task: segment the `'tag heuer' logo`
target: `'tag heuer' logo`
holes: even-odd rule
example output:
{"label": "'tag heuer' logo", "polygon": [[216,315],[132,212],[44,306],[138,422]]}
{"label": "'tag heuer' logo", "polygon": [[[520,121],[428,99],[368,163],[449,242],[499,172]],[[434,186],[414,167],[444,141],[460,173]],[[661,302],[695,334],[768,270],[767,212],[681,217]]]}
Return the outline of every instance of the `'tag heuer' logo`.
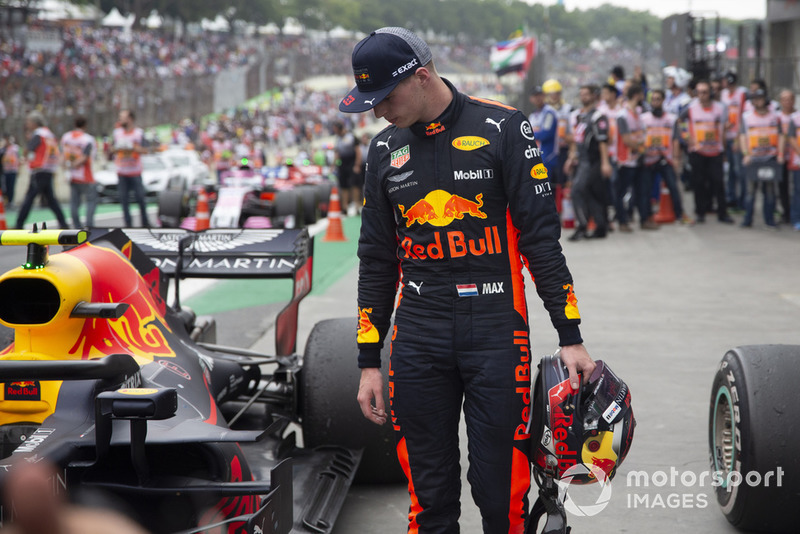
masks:
{"label": "'tag heuer' logo", "polygon": [[490,144],[488,140],[482,137],[476,136],[463,136],[457,138],[452,141],[452,146],[457,149],[463,151],[472,151],[481,148]]}
{"label": "'tag heuer' logo", "polygon": [[483,219],[488,216],[480,209],[483,205],[482,193],[477,194],[474,201],[442,190],[434,190],[408,208],[403,205],[398,205],[402,215],[406,220],[406,226],[409,227],[415,223],[421,224],[428,223],[434,226],[447,226],[455,219],[463,219],[465,215]]}
{"label": "'tag heuer' logo", "polygon": [[405,145],[405,146],[395,151],[391,152],[390,161],[390,166],[396,168],[401,168],[404,164],[410,160],[410,145]]}

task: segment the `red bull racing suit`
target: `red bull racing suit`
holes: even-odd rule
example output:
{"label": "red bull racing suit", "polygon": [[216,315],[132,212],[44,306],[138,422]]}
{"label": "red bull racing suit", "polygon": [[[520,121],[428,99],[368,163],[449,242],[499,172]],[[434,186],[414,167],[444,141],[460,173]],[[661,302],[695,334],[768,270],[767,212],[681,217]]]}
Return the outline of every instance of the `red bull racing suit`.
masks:
{"label": "red bull racing suit", "polygon": [[560,226],[550,182],[529,122],[518,110],[461,94],[448,82],[455,98],[437,120],[403,129],[391,126],[374,137],[369,152],[359,251],[359,367],[380,367],[380,348],[389,329],[398,287],[400,291],[391,339],[390,390],[391,421],[396,434],[398,456],[410,483],[409,532],[430,533],[458,532],[460,485],[458,430],[462,401],[467,425],[470,466],[468,476],[474,498],[482,513],[484,533],[524,532],[530,476],[526,427],[530,414],[531,353],[522,268],[527,265],[563,345],[582,343],[573,284],[559,244]]}

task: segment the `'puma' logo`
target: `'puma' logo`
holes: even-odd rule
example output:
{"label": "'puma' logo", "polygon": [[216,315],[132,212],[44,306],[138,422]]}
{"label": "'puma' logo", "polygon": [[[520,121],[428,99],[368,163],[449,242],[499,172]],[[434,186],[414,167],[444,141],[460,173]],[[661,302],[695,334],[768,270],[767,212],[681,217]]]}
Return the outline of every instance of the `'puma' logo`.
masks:
{"label": "'puma' logo", "polygon": [[424,282],[420,282],[418,286],[414,281],[408,281],[408,285],[412,287],[417,290],[418,295],[422,294],[420,293],[421,287]]}
{"label": "'puma' logo", "polygon": [[486,118],[485,123],[490,124],[492,124],[497,127],[499,133],[500,131],[501,133],[501,123],[507,119],[501,119],[501,121],[497,122],[490,118]]}

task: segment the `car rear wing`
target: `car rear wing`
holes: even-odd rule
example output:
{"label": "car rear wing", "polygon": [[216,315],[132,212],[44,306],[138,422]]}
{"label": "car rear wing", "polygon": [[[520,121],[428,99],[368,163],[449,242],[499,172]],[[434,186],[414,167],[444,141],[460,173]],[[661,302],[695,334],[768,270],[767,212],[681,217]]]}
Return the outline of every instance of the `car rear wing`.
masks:
{"label": "car rear wing", "polygon": [[292,278],[312,256],[313,243],[306,229],[210,229],[199,232],[181,229],[165,228],[123,228],[123,232],[167,275],[173,276],[177,273],[180,278]]}
{"label": "car rear wing", "polygon": [[[294,282],[291,300],[276,317],[276,352],[280,357],[295,352],[299,303],[312,289],[313,239],[306,229],[210,229],[198,232],[183,229],[163,228],[122,228],[122,232],[164,273],[177,279],[188,278],[291,278]],[[104,231],[93,229],[91,240]]]}

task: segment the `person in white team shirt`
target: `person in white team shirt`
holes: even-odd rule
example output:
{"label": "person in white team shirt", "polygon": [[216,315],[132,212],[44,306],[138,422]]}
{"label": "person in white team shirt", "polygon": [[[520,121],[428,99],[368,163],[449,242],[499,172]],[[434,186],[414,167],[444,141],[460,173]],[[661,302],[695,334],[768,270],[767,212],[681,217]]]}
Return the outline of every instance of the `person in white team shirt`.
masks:
{"label": "person in white team shirt", "polygon": [[[748,95],[753,108],[743,113],[740,128],[740,146],[742,150],[747,187],[745,199],[745,217],[741,225],[746,228],[752,226],[754,213],[755,198],[760,188],[764,192],[763,215],[765,224],[772,229],[777,228],[774,218],[777,184],[780,178],[780,167],[784,162],[784,141],[780,113],[770,108],[766,90],[760,87]],[[766,167],[772,167],[772,173],[761,172]]]}
{"label": "person in white team shirt", "polygon": [[70,182],[71,198],[70,205],[72,221],[75,228],[82,228],[79,211],[83,198],[86,202],[86,213],[85,226],[94,227],[94,215],[97,203],[97,192],[93,174],[92,166],[97,150],[95,138],[85,131],[87,122],[85,117],[79,116],[74,119],[75,128],[61,136],[61,151]]}
{"label": "person in white team shirt", "polygon": [[29,186],[19,211],[15,228],[22,229],[37,196],[42,196],[56,217],[61,229],[70,228],[55,196],[53,186],[54,174],[59,164],[59,156],[58,141],[45,123],[44,115],[37,111],[31,111],[26,118],[25,127],[28,137],[26,152],[30,174]]}
{"label": "person in white team shirt", "polygon": [[[791,179],[791,197],[790,220],[795,231],[800,231],[800,123],[800,111],[795,111],[791,114],[784,130],[785,140],[785,152],[784,156],[789,174],[787,178]],[[790,92],[792,105],[794,107],[794,94],[789,90],[783,90]]]}
{"label": "person in white team shirt", "polygon": [[133,227],[129,204],[129,193],[133,191],[135,199],[140,209],[142,227],[150,227],[146,211],[145,192],[142,180],[142,169],[141,154],[150,152],[144,145],[144,137],[143,130],[135,126],[135,116],[132,111],[124,109],[119,112],[119,127],[114,129],[112,150],[115,155],[114,161],[116,166],[119,181],[118,188],[121,206],[126,227]]}
{"label": "person in white team shirt", "polygon": [[726,106],[728,113],[728,120],[726,128],[725,145],[725,156],[728,163],[728,169],[726,185],[726,198],[730,208],[744,209],[745,183],[741,163],[741,151],[738,145],[738,138],[740,127],[741,115],[747,100],[747,91],[743,86],[737,85],[737,74],[728,70],[722,78],[722,89],[719,100]]}

